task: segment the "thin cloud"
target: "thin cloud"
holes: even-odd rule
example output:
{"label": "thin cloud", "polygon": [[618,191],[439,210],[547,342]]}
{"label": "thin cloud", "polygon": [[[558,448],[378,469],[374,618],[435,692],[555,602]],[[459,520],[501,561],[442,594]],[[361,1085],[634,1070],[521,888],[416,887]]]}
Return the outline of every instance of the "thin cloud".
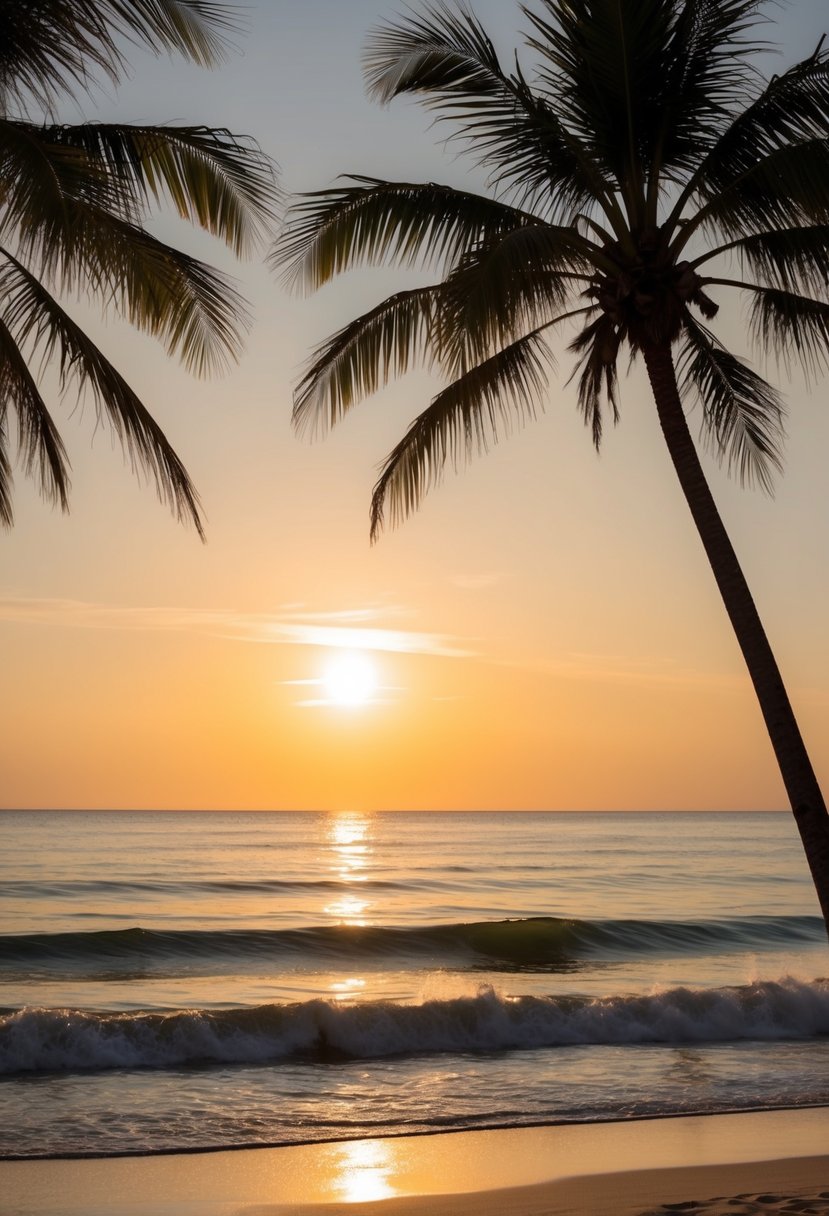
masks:
{"label": "thin cloud", "polygon": [[[229,610],[118,606],[62,598],[33,598],[0,596],[0,622],[92,630],[198,633],[250,644],[308,646],[341,650],[374,651],[482,661],[506,668],[532,670],[563,680],[636,685],[715,686],[734,689],[744,686],[746,678],[741,672],[722,672],[684,668],[670,656],[639,656],[572,652],[545,659],[480,653],[462,639],[436,633],[383,627],[381,622],[413,614],[401,605],[371,605],[331,611],[312,610],[306,604],[288,603],[269,613],[241,613]],[[823,693],[807,686],[799,691],[823,702]]]}
{"label": "thin cloud", "polygon": [[117,606],[65,599],[2,597],[0,601],[0,621],[87,629],[146,632],[197,632],[255,644],[316,646],[326,648],[418,654],[450,658],[474,658],[476,653],[454,639],[437,633],[387,628],[373,623],[408,614],[407,610],[394,606],[370,606],[326,612],[312,611],[296,605],[279,608],[271,613],[241,613],[225,610]]}

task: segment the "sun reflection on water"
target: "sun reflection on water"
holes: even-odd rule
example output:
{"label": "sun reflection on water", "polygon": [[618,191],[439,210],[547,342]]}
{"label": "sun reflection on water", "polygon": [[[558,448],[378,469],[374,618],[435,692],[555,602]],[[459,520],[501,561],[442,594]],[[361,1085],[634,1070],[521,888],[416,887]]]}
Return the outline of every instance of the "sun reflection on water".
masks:
{"label": "sun reflection on water", "polygon": [[[368,818],[351,814],[333,817],[327,829],[327,842],[331,855],[331,866],[338,881],[345,883],[365,882],[368,876],[366,872],[372,851],[370,836],[370,822]],[[325,911],[349,923],[366,923],[360,917],[371,905],[371,901],[349,894],[339,898],[326,907]]]}
{"label": "sun reflection on water", "polygon": [[359,996],[367,981],[361,977],[349,977],[340,981],[332,982],[330,986],[334,995],[334,999],[339,1002],[344,1002]]}
{"label": "sun reflection on water", "polygon": [[353,896],[345,895],[324,906],[324,912],[335,918],[341,923],[358,926],[365,926],[367,922],[363,915],[370,905],[370,901]]}
{"label": "sun reflection on water", "polygon": [[[371,837],[371,823],[370,818],[356,814],[343,814],[331,817],[326,828],[326,842],[333,875],[339,883],[353,885],[366,882],[373,849]],[[323,906],[324,913],[341,925],[364,929],[370,922],[374,902],[358,890],[341,891],[329,902]],[[351,1000],[359,996],[367,981],[361,977],[354,976],[344,980],[339,979],[330,983],[333,999],[339,1002]]]}

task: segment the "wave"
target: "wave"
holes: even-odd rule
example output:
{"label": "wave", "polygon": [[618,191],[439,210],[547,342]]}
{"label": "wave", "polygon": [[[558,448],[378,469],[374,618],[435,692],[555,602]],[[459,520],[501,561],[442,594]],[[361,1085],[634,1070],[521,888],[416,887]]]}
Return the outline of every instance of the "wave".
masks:
{"label": "wave", "polygon": [[295,963],[300,955],[305,965],[337,961],[383,962],[412,960],[421,964],[508,969],[551,969],[586,959],[632,959],[644,954],[695,954],[749,949],[764,950],[822,941],[823,920],[812,916],[769,917],[757,916],[724,920],[672,921],[617,920],[593,921],[547,917],[410,927],[337,925],[275,930],[153,930],[139,927],[117,930],[0,936],[0,969],[29,975],[101,968],[110,974],[122,968],[157,972],[176,967],[208,973],[275,965],[287,958]]}
{"label": "wave", "polygon": [[[6,896],[49,898],[59,897],[86,898],[97,895],[162,894],[169,898],[184,899],[197,893],[264,893],[286,891],[342,891],[354,893],[356,881],[339,879],[269,879],[236,879],[218,880],[210,879],[178,880],[174,883],[163,880],[126,881],[105,879],[53,881],[10,880],[3,883]],[[409,881],[366,879],[359,881],[359,891],[410,890],[413,884]]]}
{"label": "wave", "polygon": [[136,1068],[166,1069],[197,1064],[255,1064],[298,1058],[322,1062],[444,1052],[482,1053],[586,1045],[631,1044],[679,1044],[810,1038],[829,1034],[829,981],[802,982],[791,979],[716,989],[677,988],[647,995],[589,998],[576,996],[504,997],[488,987],[473,997],[429,1001],[418,1005],[381,1002],[347,1005],[322,1000],[221,1010],[187,1010],[168,1013],[104,1013],[65,1009],[28,1008],[0,1016],[0,1074]]}

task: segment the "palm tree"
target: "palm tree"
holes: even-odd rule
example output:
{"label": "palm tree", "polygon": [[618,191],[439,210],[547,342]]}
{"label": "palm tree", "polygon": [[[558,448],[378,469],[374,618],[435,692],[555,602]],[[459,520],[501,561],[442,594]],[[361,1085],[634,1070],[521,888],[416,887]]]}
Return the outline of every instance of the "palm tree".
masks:
{"label": "palm tree", "polygon": [[767,488],[781,461],[783,404],[777,390],[722,344],[710,324],[719,310],[713,295],[744,294],[751,332],[763,347],[815,369],[829,363],[829,55],[823,51],[767,80],[757,64],[760,0],[539,0],[536,11],[522,5],[536,67],[532,84],[519,66],[504,68],[489,37],[468,7],[436,3],[374,31],[364,59],[369,93],[382,102],[410,93],[455,127],[452,137],[490,174],[491,193],[355,176],[296,202],[274,255],[292,281],[314,289],[354,265],[383,262],[436,268],[435,282],[394,294],[332,336],[314,354],[297,389],[294,416],[297,427],[333,424],[358,400],[422,357],[445,377],[446,385],[415,419],[383,465],[371,502],[371,534],[409,514],[450,462],[466,458],[541,407],[551,354],[546,342],[570,321],[580,326],[572,342],[579,407],[598,447],[605,417],[618,419],[617,364],[622,352],[644,361],[665,442],[750,672],[803,843],[829,930],[829,817],[762,623],[706,482],[686,420],[685,403],[700,403],[704,438],[738,477]]}
{"label": "palm tree", "polygon": [[205,0],[0,0],[0,521],[12,523],[12,467],[8,417],[14,420],[20,462],[48,499],[67,509],[70,472],[65,448],[40,389],[37,369],[49,362],[57,368],[61,390],[89,391],[98,417],[112,427],[134,467],[150,476],[163,500],[202,534],[198,498],[185,468],[141,399],[57,299],[57,291],[94,298],[160,340],[194,372],[207,375],[237,356],[246,319],[245,307],[232,283],[204,263],[153,236],[144,225],[149,208],[158,202],[225,241],[237,255],[248,251],[267,233],[273,201],[273,174],[269,162],[250,139],[202,126],[145,126],[86,122],[70,126],[57,120],[56,107],[62,99],[76,102],[101,78],[117,84],[126,67],[124,47],[141,42],[157,53],[170,50],[206,67],[219,61],[233,25],[229,9]]}

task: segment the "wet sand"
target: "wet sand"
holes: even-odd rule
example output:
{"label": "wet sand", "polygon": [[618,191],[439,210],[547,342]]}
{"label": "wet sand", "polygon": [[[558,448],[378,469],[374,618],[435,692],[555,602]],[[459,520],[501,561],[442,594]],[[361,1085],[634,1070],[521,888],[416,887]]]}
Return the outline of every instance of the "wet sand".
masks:
{"label": "wet sand", "polygon": [[829,1106],[816,1109],[458,1133],[210,1153],[104,1159],[0,1162],[0,1210],[4,1216],[427,1216],[606,1216],[744,1216],[789,1214],[829,1216]]}

